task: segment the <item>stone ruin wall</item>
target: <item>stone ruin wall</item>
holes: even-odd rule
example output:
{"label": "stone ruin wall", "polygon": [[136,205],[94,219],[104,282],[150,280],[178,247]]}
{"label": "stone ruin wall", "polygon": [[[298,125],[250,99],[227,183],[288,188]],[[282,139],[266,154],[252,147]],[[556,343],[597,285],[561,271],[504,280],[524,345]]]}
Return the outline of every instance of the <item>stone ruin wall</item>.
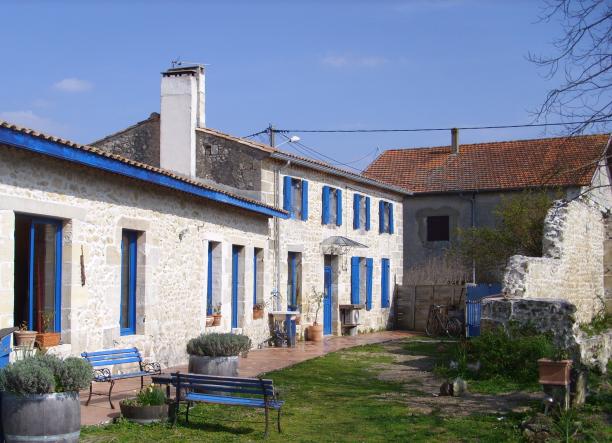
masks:
{"label": "stone ruin wall", "polygon": [[553,332],[555,344],[573,350],[574,356],[583,363],[605,372],[606,365],[612,354],[612,330],[591,338],[580,329],[580,324],[588,323],[605,309],[610,294],[604,281],[604,276],[610,265],[606,258],[612,255],[612,230],[609,225],[607,216],[594,204],[581,200],[575,200],[570,202],[556,201],[549,211],[545,220],[542,257],[513,256],[509,260],[503,279],[503,296],[484,300],[482,308],[482,328],[487,329],[497,325],[506,326],[512,321],[522,325],[531,325],[541,332]]}

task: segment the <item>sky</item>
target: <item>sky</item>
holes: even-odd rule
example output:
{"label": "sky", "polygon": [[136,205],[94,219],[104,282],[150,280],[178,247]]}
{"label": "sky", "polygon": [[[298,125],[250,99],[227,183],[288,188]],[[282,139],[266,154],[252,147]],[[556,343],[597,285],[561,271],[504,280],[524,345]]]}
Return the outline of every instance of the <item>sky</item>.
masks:
{"label": "sky", "polygon": [[[351,129],[444,127],[533,123],[533,113],[556,82],[545,79],[543,72],[526,59],[528,53],[552,54],[552,41],[560,35],[559,23],[538,21],[543,11],[543,0],[462,0],[192,1],[25,1],[3,2],[3,24],[0,30],[4,58],[0,72],[0,118],[82,143],[92,142],[159,112],[160,72],[170,67],[172,59],[206,64],[206,125],[240,137],[259,131],[271,124],[280,129]],[[289,133],[301,137],[301,143],[354,168],[362,169],[384,149],[450,144],[450,132],[417,133],[331,134]],[[465,143],[559,135],[560,128],[461,131],[460,142]],[[297,149],[288,142],[282,149]]]}

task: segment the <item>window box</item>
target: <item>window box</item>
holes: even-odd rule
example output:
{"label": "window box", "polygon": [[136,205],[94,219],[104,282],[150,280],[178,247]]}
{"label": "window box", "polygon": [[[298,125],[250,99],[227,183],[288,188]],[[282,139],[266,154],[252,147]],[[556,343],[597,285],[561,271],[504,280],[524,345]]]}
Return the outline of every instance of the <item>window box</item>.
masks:
{"label": "window box", "polygon": [[61,338],[61,334],[57,332],[45,332],[36,334],[36,342],[40,348],[47,348],[59,345]]}

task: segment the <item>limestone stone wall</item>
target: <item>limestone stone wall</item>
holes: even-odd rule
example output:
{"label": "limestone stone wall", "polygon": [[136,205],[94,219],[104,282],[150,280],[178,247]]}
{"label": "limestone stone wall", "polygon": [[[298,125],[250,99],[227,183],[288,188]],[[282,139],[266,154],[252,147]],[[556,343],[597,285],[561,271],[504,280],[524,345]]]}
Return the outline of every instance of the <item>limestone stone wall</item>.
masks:
{"label": "limestone stone wall", "polygon": [[511,299],[498,297],[483,300],[481,327],[484,330],[499,326],[507,328],[510,322],[514,322],[519,325],[533,327],[538,331],[545,333],[552,333],[555,345],[570,351],[572,358],[590,367],[594,367],[602,372],[606,372],[607,363],[612,356],[612,330],[591,337],[581,330],[576,318],[577,308],[571,303],[564,300],[540,299]]}
{"label": "limestone stone wall", "polygon": [[512,256],[510,259],[503,278],[503,292],[509,298],[519,298],[565,300],[576,306],[575,318],[580,323],[587,323],[602,310],[604,294],[604,249],[605,227],[603,214],[595,205],[583,200],[575,200],[570,202],[556,201],[549,211],[545,220],[543,243],[543,257]]}
{"label": "limestone stone wall", "polygon": [[[346,255],[333,257],[332,334],[339,335],[341,331],[338,305],[351,303],[351,256],[356,256],[373,258],[372,309],[361,311],[359,331],[364,332],[388,328],[391,321],[391,308],[381,308],[381,258],[390,258],[390,305],[393,306],[396,286],[401,285],[403,270],[403,212],[401,195],[382,191],[378,188],[361,185],[339,177],[290,164],[267,159],[262,172],[262,195],[265,203],[273,204],[275,200],[274,188],[276,168],[279,168],[279,188],[281,207],[282,199],[283,177],[287,175],[307,180],[309,184],[309,220],[279,220],[280,244],[279,262],[280,266],[279,288],[282,308],[286,307],[287,294],[288,252],[300,252],[302,257],[302,298],[306,300],[313,291],[324,291],[324,268],[325,252],[321,246],[322,241],[331,236],[345,236],[368,247],[350,249]],[[343,222],[341,226],[322,224],[322,190],[324,185],[342,189]],[[363,226],[359,229],[353,229],[353,197],[355,193],[371,197],[371,229],[367,232]],[[379,233],[378,211],[380,198],[394,204],[394,234]],[[305,314],[302,324],[302,328],[314,320]],[[361,303],[365,303],[365,291],[361,296]],[[302,312],[309,311],[303,303]],[[272,233],[274,222],[270,220]],[[322,312],[318,321],[322,323]]]}
{"label": "limestone stone wall", "polygon": [[[221,282],[219,290],[223,317],[221,326],[210,330],[229,331],[231,307],[231,249],[234,244],[244,246],[244,263],[252,263],[253,247],[263,248],[266,257],[270,257],[269,226],[266,217],[230,206],[208,201],[119,176],[8,148],[0,149],[0,327],[13,326],[14,221],[16,212],[63,220],[62,293],[62,345],[53,351],[66,355],[115,347],[138,346],[147,358],[159,361],[166,366],[186,363],[185,345],[188,339],[204,331],[206,311],[207,241],[221,241],[223,252]],[[122,228],[139,231],[138,245],[137,320],[135,335],[121,336],[119,328],[120,302],[120,269]],[[251,336],[255,345],[270,335],[266,320],[252,320],[253,268],[247,265],[241,274],[240,311],[239,329]],[[270,272],[265,272],[264,293],[271,290]],[[81,284],[81,253],[84,261],[85,285]],[[264,266],[268,269],[272,262],[267,260]]]}

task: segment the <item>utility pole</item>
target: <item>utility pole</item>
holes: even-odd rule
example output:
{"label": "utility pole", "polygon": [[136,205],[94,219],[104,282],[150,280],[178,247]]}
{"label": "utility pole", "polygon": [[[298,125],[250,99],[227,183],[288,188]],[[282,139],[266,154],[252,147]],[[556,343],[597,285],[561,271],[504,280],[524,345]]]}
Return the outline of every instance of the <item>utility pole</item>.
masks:
{"label": "utility pole", "polygon": [[269,126],[267,129],[267,130],[269,137],[269,144],[271,147],[275,147],[275,132],[274,128],[272,124],[269,124]]}

